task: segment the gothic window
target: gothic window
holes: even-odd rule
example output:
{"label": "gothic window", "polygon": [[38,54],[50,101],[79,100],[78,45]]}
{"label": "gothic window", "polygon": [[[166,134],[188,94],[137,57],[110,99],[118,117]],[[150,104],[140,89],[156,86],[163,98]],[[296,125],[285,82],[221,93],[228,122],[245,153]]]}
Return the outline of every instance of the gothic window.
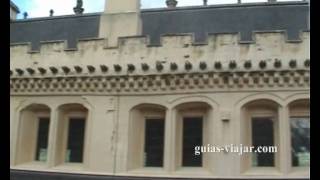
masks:
{"label": "gothic window", "polygon": [[[260,117],[258,118],[252,118],[252,123],[251,121],[252,127],[252,146],[254,146],[254,150],[256,151],[258,147],[262,147],[265,146],[269,147],[274,146],[274,134],[273,121],[271,117]],[[254,153],[252,157],[252,166],[263,167],[274,166],[274,153],[270,152],[266,152],[268,153]]]}
{"label": "gothic window", "polygon": [[[279,167],[279,159],[278,155],[279,145],[279,116],[278,114],[280,106],[276,103],[270,100],[255,100],[250,102],[246,104],[242,107],[242,118],[243,120],[240,125],[241,127],[241,141],[244,146],[253,146],[253,152],[245,154],[241,156],[242,162],[242,171],[248,170],[252,168],[262,168]],[[262,148],[276,149],[276,152],[262,152]]]}
{"label": "gothic window", "polygon": [[148,167],[161,168],[164,166],[164,144],[165,122],[165,117],[166,109],[160,105],[148,104],[143,104],[135,107],[130,111],[130,123],[129,138],[129,154],[128,159],[129,169],[150,168]]}
{"label": "gothic window", "polygon": [[49,128],[50,121],[48,117],[42,117],[38,119],[39,123],[38,124],[37,143],[36,148],[36,158],[35,156],[36,161],[46,161],[47,159],[48,142]]}
{"label": "gothic window", "polygon": [[209,133],[210,121],[208,120],[212,119],[212,110],[211,106],[206,103],[200,102],[189,102],[178,105],[174,110],[176,117],[176,155],[176,166],[179,167],[208,167],[211,160],[208,154],[195,154],[195,150],[196,146],[201,146],[209,144],[209,138],[207,134]]}
{"label": "gothic window", "polygon": [[292,159],[291,163],[293,167],[306,167],[310,166],[310,125],[309,106],[309,102],[306,100],[300,100],[294,102],[289,105],[290,111],[290,120],[291,144],[291,159]]}
{"label": "gothic window", "polygon": [[183,154],[182,162],[182,166],[201,167],[202,165],[202,155],[195,155],[194,150],[196,146],[201,146],[203,137],[202,138],[203,131],[203,118],[201,117],[184,117],[183,120],[183,150],[182,154]]}
{"label": "gothic window", "polygon": [[163,150],[164,144],[164,119],[157,119],[153,118],[155,119],[146,119],[145,122],[145,145],[144,149],[145,157],[144,155],[145,161],[145,166],[148,167],[162,167],[163,165],[163,158],[164,148]]}
{"label": "gothic window", "polygon": [[74,162],[81,163],[83,160],[83,153],[84,141],[85,123],[85,119],[83,118],[70,118],[69,121],[68,133],[67,146],[66,158],[65,161],[68,162]]}

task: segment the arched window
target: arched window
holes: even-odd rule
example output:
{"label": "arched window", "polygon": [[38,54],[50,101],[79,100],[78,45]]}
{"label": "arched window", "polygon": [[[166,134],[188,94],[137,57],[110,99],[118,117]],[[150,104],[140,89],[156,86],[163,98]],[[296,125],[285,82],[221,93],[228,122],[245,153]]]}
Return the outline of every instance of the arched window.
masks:
{"label": "arched window", "polygon": [[[246,104],[242,108],[242,117],[243,121],[240,123],[242,124],[241,133],[242,143],[247,146],[253,147],[253,152],[244,154],[242,157],[243,166],[242,164],[242,170],[246,170],[251,168],[264,167],[274,167],[279,166],[279,160],[277,152],[258,152],[263,148],[267,148],[278,152],[279,140],[279,118],[278,120],[279,105],[271,100],[256,100]],[[260,150],[257,149],[260,148]]]}
{"label": "arched window", "polygon": [[50,121],[50,110],[48,106],[40,104],[32,104],[22,110],[20,114],[18,134],[17,150],[17,154],[16,163],[21,164],[35,161],[42,162],[46,162],[48,155],[48,141]]}
{"label": "arched window", "polygon": [[165,119],[166,109],[160,105],[148,104],[143,104],[133,108],[130,113],[130,120],[129,125],[130,129],[129,131],[130,135],[129,140],[129,169],[137,169],[143,167],[164,167],[164,143]]}
{"label": "arched window", "polygon": [[293,167],[306,167],[310,166],[310,115],[309,100],[298,100],[289,104],[290,121],[291,141],[291,163]]}
{"label": "arched window", "polygon": [[212,110],[211,106],[206,103],[202,102],[192,102],[188,103],[184,103],[179,105],[175,107],[176,121],[176,167],[204,167],[208,166],[208,162],[209,158],[205,158],[206,154],[204,155],[200,154],[196,155],[195,152],[195,147],[200,146],[207,145],[209,141],[207,135],[210,127],[209,124],[209,120],[212,119],[212,114],[210,113]]}
{"label": "arched window", "polygon": [[83,163],[84,159],[85,136],[87,120],[88,110],[83,105],[79,104],[67,104],[59,107],[58,110],[59,112],[58,127],[56,153],[56,164],[69,163]]}

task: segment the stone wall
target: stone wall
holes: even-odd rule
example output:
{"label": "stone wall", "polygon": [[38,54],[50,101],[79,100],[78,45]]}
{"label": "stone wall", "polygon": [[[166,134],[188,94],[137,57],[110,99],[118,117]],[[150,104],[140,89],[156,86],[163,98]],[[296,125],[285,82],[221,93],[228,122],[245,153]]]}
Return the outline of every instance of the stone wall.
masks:
{"label": "stone wall", "polygon": [[[79,41],[76,49],[65,49],[65,42],[42,42],[39,52],[30,52],[28,44],[11,44],[10,49],[11,88],[10,121],[10,160],[12,169],[92,174],[155,177],[232,178],[238,177],[251,178],[308,178],[308,169],[295,170],[291,168],[289,155],[291,150],[289,145],[290,137],[288,126],[289,104],[297,100],[309,100],[309,32],[301,32],[301,41],[290,42],[286,40],[285,34],[280,32],[256,32],[254,38],[254,42],[238,42],[238,34],[228,34],[210,35],[206,44],[194,44],[192,35],[166,35],[161,38],[161,46],[148,46],[148,37],[124,37],[119,39],[117,47],[108,47],[105,39],[92,39]],[[279,113],[280,125],[279,138],[280,144],[279,163],[275,168],[258,171],[250,169],[242,169],[244,163],[239,156],[228,153],[208,156],[209,165],[205,168],[182,168],[175,164],[180,153],[176,153],[176,107],[185,103],[204,103],[210,107],[210,130],[207,134],[210,144],[239,144],[246,135],[242,133],[242,109],[246,104],[256,100],[267,100],[276,103]],[[143,104],[159,105],[165,108],[166,129],[164,167],[157,169],[139,168],[133,169],[128,166],[134,150],[130,144],[133,120],[131,113],[132,109]],[[50,117],[52,122],[49,141],[49,161],[45,163],[30,162],[21,164],[17,161],[18,147],[21,147],[18,136],[21,122],[21,111],[33,104],[42,104],[48,106],[51,111]],[[59,107],[69,104],[82,104],[88,111],[88,118],[84,164],[54,164],[56,157],[55,150],[59,140],[56,129],[58,120]],[[171,64],[176,64],[177,69],[173,68]],[[225,117],[230,117],[224,122]]]}

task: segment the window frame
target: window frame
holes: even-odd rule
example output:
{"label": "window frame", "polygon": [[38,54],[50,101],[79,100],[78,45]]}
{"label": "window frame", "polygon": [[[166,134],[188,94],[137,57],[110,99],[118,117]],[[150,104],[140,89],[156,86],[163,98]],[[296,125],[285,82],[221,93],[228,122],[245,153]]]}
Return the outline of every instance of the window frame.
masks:
{"label": "window frame", "polygon": [[280,121],[279,123],[280,115],[280,109],[279,105],[274,102],[270,100],[261,99],[257,99],[248,103],[241,108],[241,117],[244,123],[240,125],[242,136],[241,144],[248,146],[252,146],[252,119],[257,118],[271,118],[273,122],[274,137],[273,142],[274,140],[274,146],[277,146],[277,151],[274,155],[274,166],[270,167],[257,166],[253,166],[252,163],[253,153],[246,153],[240,157],[241,165],[242,166],[240,172],[245,175],[258,174],[271,174],[275,173],[275,174],[280,172],[280,150],[281,146],[280,141]]}
{"label": "window frame", "polygon": [[[296,117],[309,117],[309,121],[311,121],[310,112],[310,108],[309,103],[310,103],[309,99],[299,99],[301,100],[296,100],[288,104],[288,117],[287,115],[288,121],[288,130],[289,134],[288,137],[289,143],[288,141],[289,147],[289,159],[288,164],[290,171],[289,173],[292,174],[308,174],[310,169],[310,166],[293,166],[292,163],[292,157],[291,152],[292,148],[291,129],[291,118]],[[301,104],[299,104],[299,102],[304,102]]]}
{"label": "window frame", "polygon": [[[166,120],[166,109],[159,105],[142,104],[135,107],[130,111],[129,126],[129,137],[128,141],[129,147],[127,163],[128,161],[128,171],[133,172],[148,172],[149,170],[154,171],[152,170],[160,171],[164,170],[165,162],[165,157],[166,125],[167,121]],[[145,141],[146,119],[163,119],[164,123],[164,133],[163,140],[164,144],[163,149],[163,165],[160,167],[149,167],[145,166],[144,161]],[[139,132],[136,131],[136,128],[139,128]],[[137,153],[133,153],[133,151],[136,152]]]}
{"label": "window frame", "polygon": [[[49,138],[51,123],[52,121],[50,115],[51,115],[51,111],[49,107],[41,103],[41,107],[40,109],[34,108],[31,106],[24,109],[19,113],[18,126],[18,131],[16,145],[17,150],[15,153],[16,156],[14,160],[14,165],[19,166],[21,166],[36,165],[40,167],[45,167],[49,162],[49,158],[48,160],[49,152],[47,155],[47,160],[45,161],[37,161],[36,158],[38,138],[39,124],[39,119],[42,118],[48,118],[49,120],[48,139],[48,144],[49,142]],[[24,132],[23,128],[32,128],[27,130],[30,132],[32,137],[31,139],[23,137],[25,135],[20,132]],[[29,121],[27,120],[32,121],[33,127],[25,127],[24,121]],[[30,145],[30,149],[26,152],[23,147],[24,143],[28,140],[28,145]],[[41,109],[41,108],[45,108],[45,110]],[[49,143],[48,145],[47,149],[48,147],[49,149]]]}
{"label": "window frame", "polygon": [[210,159],[208,153],[206,153],[202,154],[202,166],[197,167],[183,166],[183,122],[184,118],[197,118],[201,117],[202,119],[202,127],[203,125],[202,134],[202,144],[203,146],[209,144],[209,139],[208,137],[209,131],[208,127],[209,123],[210,110],[209,106],[204,108],[202,106],[205,104],[197,104],[193,105],[193,102],[191,102],[186,104],[191,105],[190,110],[187,108],[182,107],[177,109],[175,118],[176,124],[176,132],[175,136],[176,141],[175,156],[176,160],[175,162],[175,166],[178,171],[180,170],[187,169],[208,169],[209,167],[209,163]]}
{"label": "window frame", "polygon": [[144,116],[143,129],[143,145],[142,149],[144,154],[144,152],[146,147],[146,143],[145,139],[146,133],[145,135],[146,129],[146,121],[148,120],[155,119],[159,119],[163,120],[164,125],[163,132],[164,130],[163,135],[163,148],[162,152],[163,150],[162,159],[163,159],[162,162],[162,166],[157,167],[153,166],[146,166],[144,162],[145,158],[144,160],[144,155],[143,153],[142,159],[143,157],[142,163],[143,161],[143,168],[164,168],[165,148],[164,149],[165,141],[165,127],[166,129],[165,122],[166,124],[165,120],[165,116],[163,117],[159,115],[158,116],[156,115],[154,116],[150,115],[151,116],[147,115],[148,116]]}
{"label": "window frame", "polygon": [[[76,164],[80,165],[85,163],[86,151],[87,136],[88,120],[87,121],[88,116],[87,112],[79,111],[66,111],[63,118],[63,139],[62,148],[63,150],[61,160],[62,160],[62,164],[68,164],[73,165],[71,164]],[[68,140],[68,133],[70,121],[70,119],[74,119],[72,118],[83,118],[85,122],[84,121],[85,128],[84,126],[84,131],[83,148],[83,153],[82,162],[67,162],[65,161],[67,152]]]}
{"label": "window frame", "polygon": [[[41,163],[41,162],[45,163],[48,162],[49,158],[48,160],[49,150],[49,145],[50,133],[50,129],[51,123],[50,114],[48,114],[48,115],[42,112],[40,112],[39,114],[38,112],[37,119],[37,125],[36,132],[37,130],[36,140],[37,138],[36,143],[36,145],[34,155],[35,153],[34,157],[34,161],[37,162]],[[38,137],[39,126],[39,122],[41,118],[48,118],[49,122],[48,131],[47,148],[47,158],[46,156],[47,160],[45,161],[40,161],[36,160],[37,151]]]}

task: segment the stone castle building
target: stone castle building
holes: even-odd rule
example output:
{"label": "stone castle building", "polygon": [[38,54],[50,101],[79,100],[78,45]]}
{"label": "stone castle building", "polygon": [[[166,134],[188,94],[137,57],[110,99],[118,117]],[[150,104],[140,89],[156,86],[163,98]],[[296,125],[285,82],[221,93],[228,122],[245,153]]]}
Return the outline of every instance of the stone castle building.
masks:
{"label": "stone castle building", "polygon": [[[210,5],[205,1],[203,6],[180,7],[178,1],[166,0],[168,8],[140,9],[140,0],[108,0],[103,13],[85,13],[80,0],[74,10],[76,15],[54,16],[53,11],[49,17],[15,19],[19,9],[10,2],[12,13],[10,24],[10,155],[11,180],[60,179],[66,180],[81,179],[176,179],[180,178],[203,179],[309,179],[310,118],[309,113],[310,86],[309,31],[309,2],[304,1],[284,2],[246,3]],[[210,146],[240,145],[247,146],[277,146],[277,153],[248,153],[241,155],[229,152],[195,154],[195,146]]]}

